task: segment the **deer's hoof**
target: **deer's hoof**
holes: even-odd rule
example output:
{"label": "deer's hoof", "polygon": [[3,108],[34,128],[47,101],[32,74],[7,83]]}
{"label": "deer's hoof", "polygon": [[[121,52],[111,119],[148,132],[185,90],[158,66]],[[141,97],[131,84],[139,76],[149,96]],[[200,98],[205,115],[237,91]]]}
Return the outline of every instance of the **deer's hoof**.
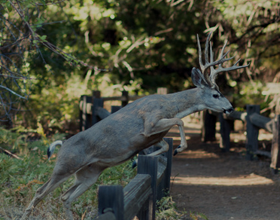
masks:
{"label": "deer's hoof", "polygon": [[177,155],[178,154],[178,150],[177,149],[181,148],[180,144],[175,150],[173,156]]}
{"label": "deer's hoof", "polygon": [[134,169],[137,165],[137,163],[135,159],[132,164],[132,169]]}

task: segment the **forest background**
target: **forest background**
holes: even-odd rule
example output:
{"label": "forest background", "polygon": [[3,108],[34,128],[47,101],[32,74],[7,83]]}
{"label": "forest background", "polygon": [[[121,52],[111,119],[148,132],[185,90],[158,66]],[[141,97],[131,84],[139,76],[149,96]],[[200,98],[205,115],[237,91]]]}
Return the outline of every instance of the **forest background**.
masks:
{"label": "forest background", "polygon": [[229,40],[228,46],[231,50],[230,56],[236,56],[228,65],[232,65],[241,57],[241,65],[251,63],[248,68],[220,75],[217,80],[222,92],[229,97],[235,108],[244,108],[245,104],[261,104],[262,113],[269,115],[279,113],[280,94],[263,95],[267,88],[266,83],[279,82],[280,78],[280,1],[252,0],[199,1],[189,0],[147,0],[143,1],[113,0],[80,0],[58,1],[47,0],[5,1],[1,0],[0,11],[0,81],[1,123],[6,125],[21,126],[25,129],[34,130],[45,135],[70,131],[76,134],[78,126],[79,99],[82,94],[91,94],[91,90],[101,90],[103,96],[118,95],[124,90],[141,95],[155,94],[157,87],[167,87],[169,92],[176,92],[193,87],[190,75],[192,67],[198,67],[198,56],[196,34],[198,34],[203,45],[209,32],[214,31],[212,39],[214,51],[217,57],[225,39]]}
{"label": "forest background", "polygon": [[[191,80],[191,67],[199,67],[196,34],[200,37],[201,45],[204,45],[208,33],[214,31],[212,38],[214,52],[217,57],[225,39],[229,40],[227,49],[231,49],[230,56],[236,57],[225,65],[232,65],[240,58],[240,65],[251,64],[248,68],[219,75],[217,81],[222,93],[228,97],[236,109],[242,109],[247,104],[261,104],[261,114],[272,117],[276,114],[280,114],[280,48],[280,4],[278,0],[231,0],[217,1],[203,0],[199,1],[189,0],[118,0],[68,0],[0,0],[0,180],[0,219],[19,219],[39,186],[47,181],[54,166],[56,153],[48,160],[45,149],[55,140],[70,136],[78,132],[79,114],[79,100],[81,95],[86,94],[90,95],[93,90],[100,90],[103,96],[119,95],[125,90],[131,94],[146,95],[155,93],[158,87],[167,87],[169,92],[176,92],[193,87]],[[96,191],[98,185],[127,184],[136,173],[128,162],[104,171],[94,186],[75,201],[72,207],[76,219],[91,219],[96,215],[97,203]],[[34,213],[35,219],[64,219],[62,204],[56,201],[60,194],[71,186],[73,178],[54,191],[53,196],[48,197],[38,205]],[[186,214],[175,212],[171,214],[177,219]],[[174,205],[170,197],[162,203]],[[164,212],[171,209],[163,208]]]}

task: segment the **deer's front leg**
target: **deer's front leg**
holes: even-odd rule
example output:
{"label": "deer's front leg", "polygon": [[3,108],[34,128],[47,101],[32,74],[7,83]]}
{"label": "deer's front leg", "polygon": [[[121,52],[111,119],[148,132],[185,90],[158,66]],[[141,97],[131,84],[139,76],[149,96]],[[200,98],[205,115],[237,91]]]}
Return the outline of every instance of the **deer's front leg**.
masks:
{"label": "deer's front leg", "polygon": [[172,118],[170,119],[161,119],[154,124],[151,122],[147,121],[144,126],[144,136],[149,137],[149,136],[157,134],[168,131],[169,130],[175,125],[177,125],[179,128],[181,140],[181,142],[180,144],[174,152],[174,156],[175,155],[180,152],[187,148],[187,144],[185,135],[184,130],[184,124],[182,120],[178,118]]}

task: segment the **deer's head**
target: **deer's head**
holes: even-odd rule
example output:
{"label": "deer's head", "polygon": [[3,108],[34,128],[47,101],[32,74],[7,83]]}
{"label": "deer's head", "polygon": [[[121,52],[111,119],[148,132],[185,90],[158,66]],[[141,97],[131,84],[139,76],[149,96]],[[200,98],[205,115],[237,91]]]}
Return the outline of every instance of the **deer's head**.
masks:
{"label": "deer's head", "polygon": [[[206,42],[205,51],[205,64],[202,63],[202,59],[201,48],[198,35],[197,38],[199,54],[199,62],[201,70],[194,68],[192,70],[192,80],[195,86],[199,89],[200,99],[202,99],[204,104],[206,108],[218,112],[223,112],[228,114],[233,111],[233,108],[229,101],[221,94],[217,85],[215,81],[218,73],[228,71],[244,68],[249,66],[249,64],[245,66],[237,66],[239,60],[232,66],[227,68],[223,68],[222,65],[225,62],[232,59],[234,57],[225,58],[229,51],[224,53],[225,46],[226,48],[227,40],[225,43],[221,51],[220,57],[217,61],[213,61],[213,55],[212,46],[210,42],[210,37],[212,33],[210,33],[207,38]],[[210,63],[208,60],[209,54],[208,50],[210,44]],[[218,65],[218,68],[214,69],[214,65]],[[207,69],[210,69],[210,74],[208,73]]]}

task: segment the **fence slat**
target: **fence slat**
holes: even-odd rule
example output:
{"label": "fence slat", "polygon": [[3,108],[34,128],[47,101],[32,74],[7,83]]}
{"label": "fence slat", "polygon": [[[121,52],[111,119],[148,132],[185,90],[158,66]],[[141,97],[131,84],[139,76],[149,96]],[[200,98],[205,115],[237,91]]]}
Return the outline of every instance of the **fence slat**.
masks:
{"label": "fence slat", "polygon": [[123,98],[122,103],[122,107],[123,107],[127,105],[129,101],[129,93],[126,91],[122,91],[122,96]]}
{"label": "fence slat", "polygon": [[95,98],[93,99],[92,112],[92,125],[96,124],[97,122],[101,120],[98,116],[98,108],[103,108],[103,106],[104,102],[102,98]]}
{"label": "fence slat", "polygon": [[149,200],[146,205],[146,207],[143,207],[137,215],[139,219],[154,220],[155,218],[156,202],[157,184],[157,180],[158,160],[159,160],[157,156],[147,156],[139,155],[138,160],[138,168],[137,173],[140,174],[149,174],[151,177],[151,182],[152,194],[149,199]]}
{"label": "fence slat", "polygon": [[91,114],[90,116],[88,108],[92,100],[92,98],[88,96],[84,95],[82,95],[80,101],[81,104],[80,109],[80,131],[84,131],[85,130],[91,126]]}
{"label": "fence slat", "polygon": [[102,215],[105,211],[105,209],[111,209],[114,214],[116,218],[116,220],[124,220],[124,199],[123,190],[122,186],[117,185],[115,186],[99,186],[98,197],[98,215]]}
{"label": "fence slat", "polygon": [[258,114],[256,113],[252,113],[254,114],[250,115],[250,120],[252,124],[260,128],[266,129],[268,131],[272,133],[273,131],[273,127],[274,119],[269,118]]}
{"label": "fence slat", "polygon": [[112,212],[108,212],[106,213],[96,217],[94,220],[117,220],[115,216]]}
{"label": "fence slat", "polygon": [[215,136],[216,132],[216,123],[217,117],[214,115],[209,113],[209,110],[206,110],[202,112],[202,120],[203,124],[202,129],[202,140],[203,142],[212,141],[216,140]]}
{"label": "fence slat", "polygon": [[149,198],[149,197],[152,193],[151,184],[151,179],[150,175],[146,174],[137,174],[128,184],[124,189],[124,210],[125,214],[124,219],[132,219],[140,210],[144,204]]}
{"label": "fence slat", "polygon": [[101,119],[103,119],[109,116],[110,114],[110,112],[109,112],[105,109],[101,107],[97,107],[96,112],[97,116]]}
{"label": "fence slat", "polygon": [[260,113],[260,106],[258,105],[246,105],[247,117],[246,115],[247,127],[246,125],[247,133],[246,147],[247,151],[247,159],[253,160],[255,152],[258,150],[258,137],[259,131],[258,127],[254,126],[251,121],[250,118],[251,115],[255,113]]}
{"label": "fence slat", "polygon": [[121,109],[121,106],[111,106],[111,114],[116,112]]}
{"label": "fence slat", "polygon": [[273,124],[273,137],[272,141],[271,156],[271,163],[270,167],[274,170],[274,173],[277,173],[278,168],[280,168],[280,115],[278,115],[276,116],[276,120]]}
{"label": "fence slat", "polygon": [[224,118],[223,113],[221,113],[219,114],[220,128],[220,132],[221,136],[220,141],[220,147],[223,151],[228,152],[229,152],[230,146],[230,124],[229,120],[225,119]]}
{"label": "fence slat", "polygon": [[163,196],[165,196],[169,195],[170,185],[170,181],[172,165],[173,153],[173,138],[164,138],[164,139],[169,145],[169,150],[163,154],[167,159],[167,162],[165,174],[165,180],[162,182],[164,182],[163,191],[165,195]]}
{"label": "fence slat", "polygon": [[247,112],[235,111],[231,112],[228,116],[227,114],[223,114],[224,119],[235,120],[247,121],[246,120]]}

